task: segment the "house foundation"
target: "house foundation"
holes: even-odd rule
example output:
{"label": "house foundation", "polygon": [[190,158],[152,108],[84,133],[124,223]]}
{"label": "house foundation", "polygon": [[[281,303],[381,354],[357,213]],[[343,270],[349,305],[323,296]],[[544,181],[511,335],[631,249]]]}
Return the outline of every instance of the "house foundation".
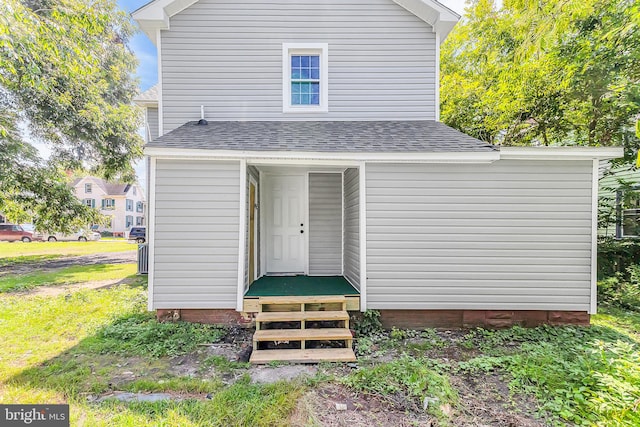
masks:
{"label": "house foundation", "polygon": [[504,328],[513,326],[534,327],[545,324],[556,325],[567,325],[588,326],[590,322],[590,316],[588,312],[574,311],[516,310],[512,311],[504,310],[380,310],[382,323],[385,328],[405,328],[409,329],[432,328],[467,328],[480,327],[493,329],[498,328]]}
{"label": "house foundation", "polygon": [[[590,316],[587,312],[571,311],[518,310],[514,311],[500,310],[380,310],[383,327],[389,330],[393,327],[407,329],[438,328],[469,328],[480,327],[492,329],[509,327],[514,326],[535,327],[545,324],[556,325],[590,326]],[[241,313],[231,309],[161,309],[156,311],[157,319],[161,321],[183,321],[209,324],[230,325],[248,327],[252,326],[254,318],[253,313]]]}

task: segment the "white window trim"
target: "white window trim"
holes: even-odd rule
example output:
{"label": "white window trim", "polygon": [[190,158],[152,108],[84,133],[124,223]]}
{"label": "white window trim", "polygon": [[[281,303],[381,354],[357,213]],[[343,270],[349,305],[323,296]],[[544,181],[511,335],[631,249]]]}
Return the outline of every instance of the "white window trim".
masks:
{"label": "white window trim", "polygon": [[[328,113],[328,43],[283,43],[282,63],[283,81],[283,113]],[[320,105],[307,105],[295,106],[291,105],[291,65],[290,54],[320,54]]]}

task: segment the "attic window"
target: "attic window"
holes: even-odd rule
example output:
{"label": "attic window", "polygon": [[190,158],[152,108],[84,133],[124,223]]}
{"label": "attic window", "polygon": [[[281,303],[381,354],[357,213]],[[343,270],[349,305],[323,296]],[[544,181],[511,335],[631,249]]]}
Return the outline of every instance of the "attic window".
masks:
{"label": "attic window", "polygon": [[85,183],[85,193],[92,193],[92,184],[90,183]]}
{"label": "attic window", "polygon": [[283,112],[290,113],[328,112],[328,83],[327,56],[328,44],[296,44],[284,43],[283,48]]}

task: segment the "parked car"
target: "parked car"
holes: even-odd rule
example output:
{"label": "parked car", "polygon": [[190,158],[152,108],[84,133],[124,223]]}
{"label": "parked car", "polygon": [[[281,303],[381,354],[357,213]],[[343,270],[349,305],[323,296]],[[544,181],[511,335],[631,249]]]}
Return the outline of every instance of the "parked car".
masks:
{"label": "parked car", "polygon": [[134,240],[138,243],[145,243],[146,239],[146,227],[132,227],[129,233],[128,239],[130,240]]}
{"label": "parked car", "polygon": [[33,233],[25,230],[22,226],[13,224],[0,224],[0,240],[4,240],[12,242],[14,241],[31,242],[34,238]]}
{"label": "parked car", "polygon": [[42,236],[42,240],[46,240],[50,242],[61,241],[95,241],[100,240],[101,236],[100,233],[95,232],[87,230],[81,230],[74,233],[69,234],[57,233],[52,234],[48,233],[38,233],[38,236]]}

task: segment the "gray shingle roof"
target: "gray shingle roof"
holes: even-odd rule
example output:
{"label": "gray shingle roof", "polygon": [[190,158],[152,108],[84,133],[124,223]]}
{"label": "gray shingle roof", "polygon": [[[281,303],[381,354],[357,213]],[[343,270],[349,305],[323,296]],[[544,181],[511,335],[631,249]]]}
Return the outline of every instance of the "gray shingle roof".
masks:
{"label": "gray shingle roof", "polygon": [[497,147],[476,139],[438,122],[426,121],[237,121],[211,121],[206,125],[199,125],[195,122],[189,122],[147,144],[148,147],[159,147],[218,150],[279,151],[325,152],[378,152],[382,153],[423,152],[479,152],[496,151]]}
{"label": "gray shingle roof", "polygon": [[134,98],[134,102],[139,103],[149,103],[158,102],[158,83],[147,90],[139,94]]}

